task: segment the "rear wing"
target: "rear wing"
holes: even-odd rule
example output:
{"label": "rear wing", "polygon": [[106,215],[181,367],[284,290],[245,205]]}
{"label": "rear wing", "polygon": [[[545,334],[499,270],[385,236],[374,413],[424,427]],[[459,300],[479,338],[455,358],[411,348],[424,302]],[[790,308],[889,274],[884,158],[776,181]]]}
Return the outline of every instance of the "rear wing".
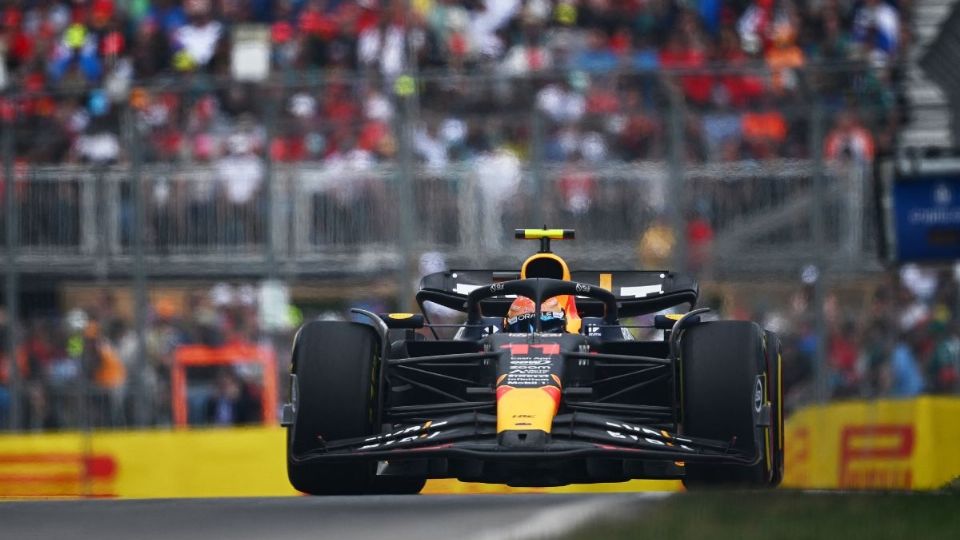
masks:
{"label": "rear wing", "polygon": [[[620,317],[632,317],[652,313],[687,303],[691,309],[695,306],[699,293],[699,285],[692,277],[667,271],[586,271],[571,272],[572,281],[594,285],[612,291],[617,298]],[[425,302],[432,302],[464,313],[466,297],[472,290],[498,282],[521,278],[518,271],[479,270],[451,270],[430,274],[423,277],[416,297],[422,311]],[[511,302],[510,298],[491,298],[482,303],[483,314],[489,316],[505,316]],[[603,311],[603,304],[595,300],[583,298],[577,301],[578,312],[585,316],[599,316]]]}

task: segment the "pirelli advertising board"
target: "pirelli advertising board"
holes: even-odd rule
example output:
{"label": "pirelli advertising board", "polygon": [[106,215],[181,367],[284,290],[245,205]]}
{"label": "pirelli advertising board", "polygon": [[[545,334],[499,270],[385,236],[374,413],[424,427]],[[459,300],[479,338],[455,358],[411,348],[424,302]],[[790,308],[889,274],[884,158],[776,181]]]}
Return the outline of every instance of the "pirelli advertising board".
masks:
{"label": "pirelli advertising board", "polygon": [[960,398],[922,397],[917,399],[903,400],[858,401],[806,408],[791,416],[786,423],[786,443],[784,487],[830,489],[937,489],[960,475],[960,424],[956,420],[960,414]]}
{"label": "pirelli advertising board", "polygon": [[[278,427],[114,432],[7,435],[0,436],[0,497],[208,497],[297,495],[286,480],[283,429]],[[960,474],[960,397],[924,397],[919,399],[840,403],[802,409],[786,421],[786,472],[783,487],[821,489],[887,489],[926,490],[939,488]],[[545,489],[517,488],[443,480],[429,482],[423,493],[491,493],[517,491],[581,492],[586,491],[665,491],[681,489],[678,481],[636,481],[614,484],[576,485]]]}

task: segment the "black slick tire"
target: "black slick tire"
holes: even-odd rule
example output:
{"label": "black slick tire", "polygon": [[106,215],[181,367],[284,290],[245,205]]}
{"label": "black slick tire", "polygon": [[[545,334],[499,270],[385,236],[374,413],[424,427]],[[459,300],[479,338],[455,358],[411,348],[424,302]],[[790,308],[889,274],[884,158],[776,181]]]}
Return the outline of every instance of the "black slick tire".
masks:
{"label": "black slick tire", "polygon": [[292,371],[293,377],[292,397],[295,404],[294,424],[287,428],[287,463],[288,479],[296,490],[313,495],[408,494],[419,493],[425,482],[424,478],[380,477],[375,475],[376,462],[304,463],[296,461],[307,453],[322,451],[325,441],[368,436],[375,433],[379,383],[380,338],[372,327],[361,323],[336,321],[317,321],[306,324],[299,332],[294,346]]}
{"label": "black slick tire", "polygon": [[[682,413],[681,422],[682,432],[689,436],[734,442],[734,448],[748,456],[760,455],[759,462],[753,465],[686,463],[683,484],[689,489],[720,487],[766,487],[771,485],[773,474],[770,467],[769,428],[758,426],[758,408],[766,402],[770,380],[764,343],[764,332],[756,323],[739,321],[715,321],[697,325],[685,330],[681,338],[680,364]],[[757,396],[758,384],[764,387]]]}
{"label": "black slick tire", "polygon": [[767,395],[771,405],[771,415],[772,421],[769,432],[772,457],[770,487],[776,487],[782,482],[784,475],[784,455],[785,449],[784,426],[782,367],[782,346],[778,335],[769,331],[765,331],[765,348],[767,363],[767,371],[769,375],[767,390]]}

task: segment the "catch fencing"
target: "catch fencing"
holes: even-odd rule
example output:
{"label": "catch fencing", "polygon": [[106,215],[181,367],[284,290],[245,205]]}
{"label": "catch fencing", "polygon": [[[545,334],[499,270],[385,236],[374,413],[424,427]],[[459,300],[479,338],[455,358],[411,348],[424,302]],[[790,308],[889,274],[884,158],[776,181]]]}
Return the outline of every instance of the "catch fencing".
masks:
{"label": "catch fencing", "polygon": [[[340,272],[359,267],[397,271],[405,254],[438,250],[457,263],[505,262],[520,252],[508,241],[512,228],[544,224],[576,228],[582,240],[570,255],[576,262],[641,266],[653,262],[677,268],[707,268],[722,275],[759,272],[795,272],[807,262],[818,224],[830,258],[839,270],[855,272],[876,260],[875,210],[870,160],[824,156],[835,113],[804,92],[762,106],[690,104],[680,89],[695,74],[642,72],[609,74],[569,81],[561,77],[423,76],[413,95],[399,95],[386,83],[338,77],[282,84],[139,89],[138,101],[118,105],[112,117],[76,136],[63,152],[23,150],[45,137],[34,124],[5,122],[7,137],[17,141],[5,154],[5,167],[14,177],[11,224],[17,228],[10,258],[23,271],[54,266],[96,275],[130,272],[138,241],[153,270],[173,274],[241,267],[258,276],[267,266],[290,272]],[[668,250],[655,256],[640,252],[644,235],[659,224],[672,236]],[[687,246],[692,222],[708,227],[715,240],[709,247]],[[40,158],[61,158],[55,165]]]}
{"label": "catch fencing", "polygon": [[[196,273],[198,261],[211,273],[239,262],[272,260],[298,267],[312,261],[325,261],[330,272],[356,268],[365,257],[386,271],[395,270],[400,258],[402,212],[414,226],[413,251],[440,251],[464,263],[506,262],[524,251],[510,242],[512,228],[534,224],[560,224],[578,231],[578,243],[568,256],[576,263],[635,266],[645,262],[639,246],[646,231],[678,209],[669,194],[671,179],[668,166],[655,161],[584,166],[517,167],[515,181],[493,187],[483,181],[485,162],[452,165],[442,171],[418,170],[412,182],[413,208],[398,205],[400,188],[395,167],[387,165],[360,172],[336,171],[319,161],[274,166],[271,209],[263,199],[237,203],[222,193],[230,179],[210,167],[157,165],[143,167],[144,217],[141,241],[146,258],[159,264],[151,272],[176,275]],[[787,273],[808,262],[813,245],[827,246],[836,269],[853,272],[877,268],[877,237],[870,169],[858,164],[832,164],[824,169],[827,179],[822,192],[815,191],[811,160],[779,159],[763,163],[737,162],[689,167],[684,173],[685,192],[680,195],[692,208],[681,213],[692,218],[703,211],[715,237],[709,250],[683,262],[653,257],[654,264],[687,265],[735,276],[746,272]],[[53,267],[86,268],[92,274],[104,269],[129,273],[134,250],[133,225],[135,212],[129,171],[117,166],[97,171],[81,166],[33,167],[18,194],[19,233],[14,258],[24,271]],[[824,242],[815,242],[814,222],[824,220]],[[682,232],[674,234],[676,242],[684,241]]]}
{"label": "catch fencing", "polygon": [[[27,279],[76,280],[103,284],[130,279],[137,350],[143,350],[155,305],[148,293],[161,280],[221,279],[293,281],[343,276],[390,277],[397,305],[409,307],[421,257],[433,253],[448,266],[515,267],[531,247],[511,240],[513,228],[543,225],[577,229],[576,243],[556,243],[555,249],[578,268],[666,268],[691,272],[703,280],[772,277],[797,282],[804,267],[825,274],[861,275],[880,269],[872,152],[830,143],[850,132],[877,132],[892,112],[871,102],[863,81],[871,77],[870,68],[858,64],[829,67],[812,65],[796,69],[796,86],[751,100],[699,95],[697,85],[710,80],[727,89],[769,85],[778,76],[763,66],[732,69],[543,73],[520,76],[433,74],[406,75],[395,80],[329,73],[292,74],[260,84],[197,78],[144,83],[100,113],[85,110],[82,94],[6,94],[0,149],[5,313],[12,331],[3,348],[11,359],[26,336],[18,319],[24,308],[17,303]],[[130,365],[128,400],[144,401],[125,423],[148,424],[146,409],[166,406],[163,382],[147,382],[144,355],[136,353]],[[27,387],[16,362],[6,362],[12,405],[3,412],[14,426],[24,426]],[[37,116],[34,103],[57,103],[57,115]]]}

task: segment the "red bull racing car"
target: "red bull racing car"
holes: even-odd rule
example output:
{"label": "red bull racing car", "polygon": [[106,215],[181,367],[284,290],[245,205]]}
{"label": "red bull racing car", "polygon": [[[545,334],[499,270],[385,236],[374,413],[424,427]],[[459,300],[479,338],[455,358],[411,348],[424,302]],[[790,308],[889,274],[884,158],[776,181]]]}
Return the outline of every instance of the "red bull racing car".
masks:
{"label": "red bull racing car", "polygon": [[[293,347],[290,398],[282,413],[287,428],[287,477],[295,488],[310,495],[417,493],[430,477],[521,486],[554,486],[572,483],[617,482],[632,479],[681,479],[687,487],[733,486],[774,487],[783,479],[783,433],[779,339],[750,321],[703,321],[704,308],[695,309],[699,285],[689,277],[665,271],[574,271],[549,248],[551,239],[573,239],[572,230],[520,229],[516,237],[540,240],[540,250],[525,260],[519,271],[453,270],[424,276],[416,298],[423,314],[378,314],[354,309],[364,322],[316,321],[301,327]],[[638,340],[622,320],[653,314],[684,305],[690,310],[676,315],[654,315],[649,328],[661,330],[656,340]],[[465,314],[449,340],[438,337],[451,325],[431,324],[425,305],[431,302]]]}

